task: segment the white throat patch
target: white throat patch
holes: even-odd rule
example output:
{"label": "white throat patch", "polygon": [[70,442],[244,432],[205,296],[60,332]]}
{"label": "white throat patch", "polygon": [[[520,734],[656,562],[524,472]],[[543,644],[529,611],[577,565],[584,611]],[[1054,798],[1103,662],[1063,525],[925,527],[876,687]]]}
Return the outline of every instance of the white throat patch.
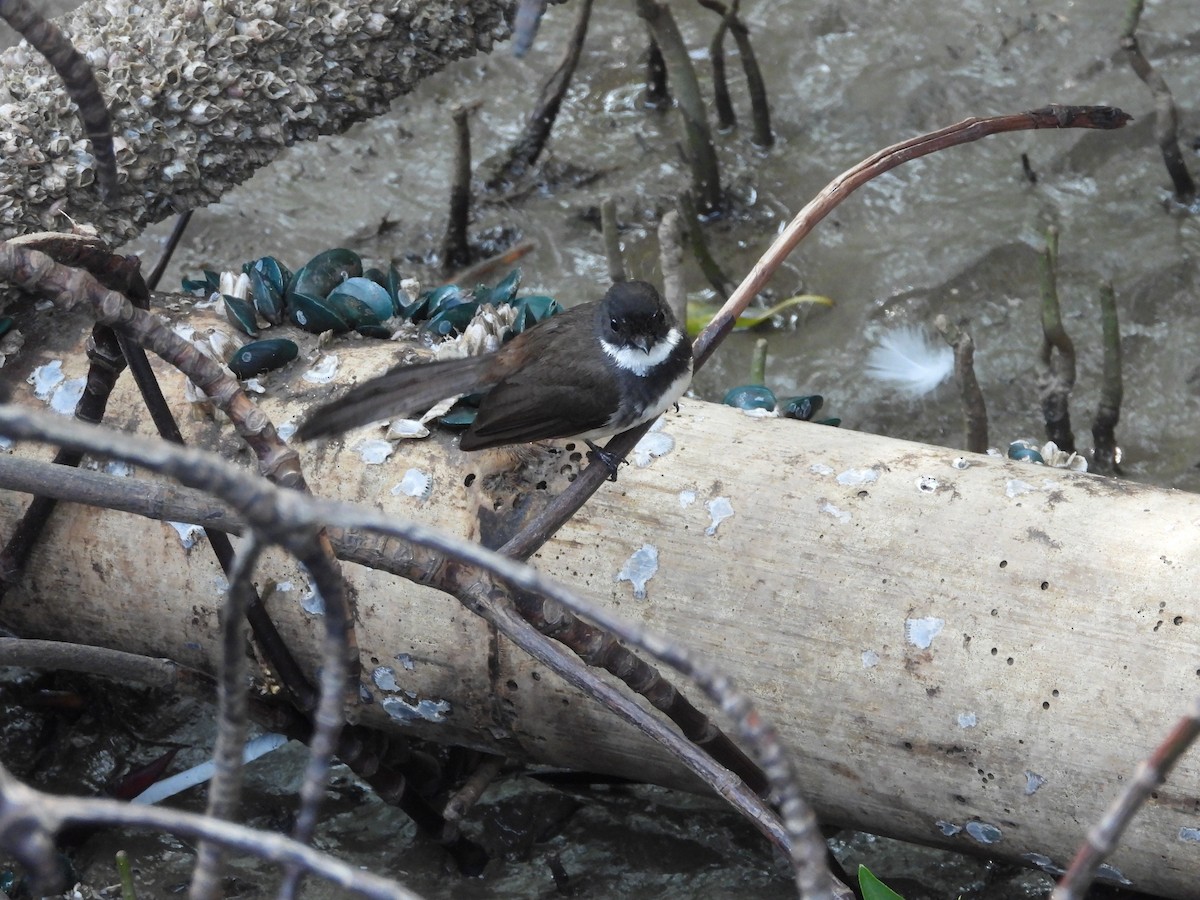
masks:
{"label": "white throat patch", "polygon": [[614,345],[602,339],[601,344],[606,355],[614,361],[619,368],[639,376],[644,376],[667,359],[682,339],[682,334],[677,328],[673,328],[647,351],[634,347]]}

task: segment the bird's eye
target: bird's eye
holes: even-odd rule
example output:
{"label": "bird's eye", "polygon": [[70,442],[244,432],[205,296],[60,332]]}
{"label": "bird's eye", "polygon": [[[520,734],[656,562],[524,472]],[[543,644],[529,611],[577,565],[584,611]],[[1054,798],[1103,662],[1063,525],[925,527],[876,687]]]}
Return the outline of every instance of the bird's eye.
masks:
{"label": "bird's eye", "polygon": [[611,329],[615,332],[619,330],[619,322],[618,318],[614,317],[610,319],[610,325]]}
{"label": "bird's eye", "polygon": [[652,318],[655,323],[662,323],[664,317],[663,316],[662,310],[658,309],[654,313]]}

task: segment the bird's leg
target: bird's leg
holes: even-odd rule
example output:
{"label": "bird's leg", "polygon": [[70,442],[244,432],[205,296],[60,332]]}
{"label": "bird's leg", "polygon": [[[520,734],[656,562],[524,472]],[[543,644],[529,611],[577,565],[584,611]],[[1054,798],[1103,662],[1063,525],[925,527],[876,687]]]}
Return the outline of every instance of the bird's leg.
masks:
{"label": "bird's leg", "polygon": [[616,482],[619,465],[626,461],[618,456],[603,449],[589,439],[584,441],[589,449],[588,455],[589,459],[597,460],[604,464],[609,470],[609,481]]}

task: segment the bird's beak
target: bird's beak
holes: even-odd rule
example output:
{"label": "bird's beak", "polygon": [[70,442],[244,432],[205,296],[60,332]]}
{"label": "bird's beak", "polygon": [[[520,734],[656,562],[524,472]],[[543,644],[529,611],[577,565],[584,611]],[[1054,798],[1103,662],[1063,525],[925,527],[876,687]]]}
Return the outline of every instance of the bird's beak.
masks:
{"label": "bird's beak", "polygon": [[651,340],[650,336],[644,335],[639,335],[632,338],[632,342],[645,353],[649,353]]}

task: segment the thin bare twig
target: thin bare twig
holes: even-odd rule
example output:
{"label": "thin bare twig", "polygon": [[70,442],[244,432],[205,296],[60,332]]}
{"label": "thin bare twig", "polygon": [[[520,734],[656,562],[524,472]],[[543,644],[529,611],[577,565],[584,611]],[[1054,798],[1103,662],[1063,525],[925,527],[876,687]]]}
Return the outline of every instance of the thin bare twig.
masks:
{"label": "thin bare twig", "polygon": [[685,44],[669,7],[654,0],[634,0],[637,13],[648,25],[662,54],[674,85],[685,136],[685,151],[692,173],[692,184],[697,196],[697,203],[703,216],[718,214],[724,207],[725,202],[720,180],[719,166],[696,74]]}
{"label": "thin bare twig", "polygon": [[156,290],[182,238],[195,210],[187,209],[177,217],[167,241],[159,258],[150,274],[146,278],[146,284],[150,291]]}
{"label": "thin bare twig", "polygon": [[343,889],[374,900],[421,900],[420,896],[387,879],[369,873],[278,834],[258,830],[182,810],[103,799],[60,797],[38,791],[20,783],[0,764],[0,849],[19,860],[38,879],[36,894],[49,893],[61,878],[62,873],[52,836],[66,828],[82,825],[154,830],[186,838],[209,840],[238,853],[252,855],[280,864],[297,865]]}
{"label": "thin bare twig", "polygon": [[[231,821],[236,817],[241,797],[241,773],[248,722],[247,679],[248,674],[243,627],[251,594],[256,598],[251,579],[263,547],[253,531],[238,555],[236,564],[229,574],[229,586],[220,616],[221,636],[218,699],[217,734],[213,750],[214,775],[210,783],[205,815]],[[199,846],[189,891],[189,900],[209,900],[220,896],[224,855],[220,846],[203,840]]]}
{"label": "thin bare twig", "polygon": [[582,0],[578,7],[574,29],[559,65],[543,85],[535,104],[527,118],[521,135],[508,150],[505,158],[487,178],[488,190],[498,190],[503,185],[523,177],[534,165],[544,149],[581,56],[589,25],[593,0]]}
{"label": "thin bare twig", "polygon": [[479,100],[471,103],[456,105],[452,112],[455,140],[453,175],[450,190],[448,217],[441,248],[441,268],[444,274],[466,267],[472,261],[468,235],[471,204],[471,149],[469,116],[482,105]]}
{"label": "thin bare twig", "polygon": [[627,277],[621,245],[616,210],[616,199],[608,196],[601,204],[601,229],[608,269],[609,280],[614,283],[626,281]]}
{"label": "thin bare twig", "polygon": [[1043,338],[1040,349],[1037,382],[1047,437],[1066,453],[1075,452],[1075,444],[1070,422],[1069,399],[1076,380],[1076,357],[1073,343],[1063,325],[1057,289],[1058,229],[1052,226],[1048,229],[1046,247],[1040,258]]}
{"label": "thin bare twig", "polygon": [[1081,846],[1051,896],[1051,900],[1083,900],[1101,863],[1115,849],[1120,838],[1138,810],[1148,799],[1152,791],[1162,784],[1179,760],[1200,736],[1200,698],[1194,698],[1185,717],[1178,721],[1164,741],[1156,747],[1149,757],[1141,761],[1119,795],[1108,808],[1102,820],[1088,831],[1086,842]]}
{"label": "thin bare twig", "polygon": [[[310,751],[300,791],[300,805],[292,831],[292,838],[303,843],[310,841],[315,831],[320,803],[324,796],[330,769],[344,721],[344,709],[347,699],[354,697],[358,675],[358,649],[353,637],[353,615],[346,585],[323,526],[319,532],[298,542],[287,532],[279,535],[281,544],[293,552],[308,571],[324,603],[325,613],[322,619],[325,626],[321,648],[322,666],[319,675],[319,700],[313,715],[315,728],[309,743]],[[280,898],[294,898],[303,869],[290,866],[280,890]]]}
{"label": "thin bare twig", "polygon": [[676,209],[670,209],[664,215],[658,226],[659,255],[663,286],[663,298],[679,322],[686,328],[687,318],[687,295],[683,275],[682,226],[679,213]]}
{"label": "thin bare twig", "polygon": [[1099,299],[1102,321],[1104,357],[1102,382],[1098,407],[1092,428],[1094,445],[1093,466],[1096,471],[1108,474],[1120,474],[1115,428],[1119,420],[1123,393],[1121,340],[1115,295],[1111,282],[1104,282],[1099,288]]}
{"label": "thin bare twig", "polygon": [[1195,197],[1196,191],[1195,183],[1186,165],[1178,140],[1178,113],[1169,87],[1166,82],[1141,51],[1136,32],[1144,4],[1142,0],[1130,0],[1119,45],[1125,52],[1134,71],[1150,90],[1153,96],[1156,116],[1154,126],[1154,134],[1173,184],[1175,197],[1180,203],[1188,203]]}
{"label": "thin bare twig", "polygon": [[488,755],[446,803],[444,813],[446,821],[456,823],[475,805],[489,785],[497,778],[505,763],[505,758],[501,756]]}
{"label": "thin bare twig", "polygon": [[945,315],[937,315],[934,325],[954,351],[954,364],[955,378],[960,394],[964,413],[965,429],[965,449],[977,453],[986,453],[988,448],[988,419],[985,401],[973,368],[974,348],[973,338],[965,326],[953,325]]}

